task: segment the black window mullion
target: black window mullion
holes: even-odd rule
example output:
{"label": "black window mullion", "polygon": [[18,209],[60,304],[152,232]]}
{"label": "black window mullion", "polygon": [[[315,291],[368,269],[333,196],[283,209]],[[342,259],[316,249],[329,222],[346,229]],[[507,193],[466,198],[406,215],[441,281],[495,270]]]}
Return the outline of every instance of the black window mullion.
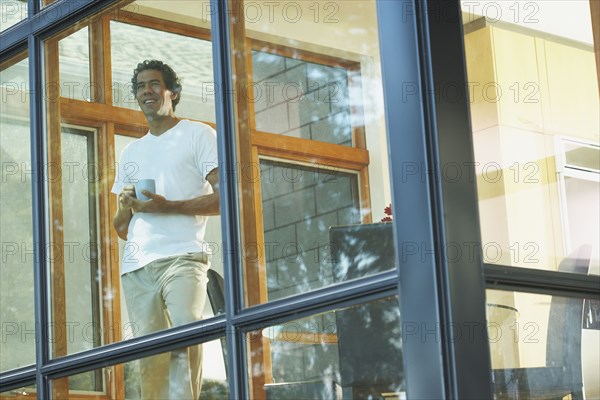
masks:
{"label": "black window mullion", "polygon": [[32,95],[30,97],[30,124],[31,162],[33,171],[32,180],[32,210],[34,254],[34,295],[36,327],[35,331],[36,341],[36,379],[37,395],[39,399],[50,399],[50,386],[40,370],[50,360],[49,328],[50,324],[49,311],[46,305],[49,298],[49,288],[48,271],[46,267],[48,235],[46,227],[46,207],[43,168],[45,164],[44,115],[43,77],[43,52],[41,39],[31,35],[28,40],[29,72],[29,81]]}
{"label": "black window mullion", "polygon": [[55,379],[75,375],[111,365],[137,360],[146,357],[221,338],[225,332],[224,318],[216,317],[198,324],[197,323],[181,326],[164,331],[160,331],[125,341],[111,344],[51,360],[41,368],[44,378]]}
{"label": "black window mullion", "polygon": [[233,322],[233,317],[243,307],[243,285],[240,267],[242,263],[240,250],[241,236],[238,212],[238,204],[237,171],[236,142],[233,77],[231,54],[231,38],[229,28],[229,1],[210,0],[214,82],[218,89],[215,94],[216,119],[219,163],[221,220],[223,248],[225,249],[223,256],[225,291],[227,358],[226,362],[229,390],[229,398],[236,399],[248,398],[246,381],[247,373],[245,358],[246,352],[244,334]]}
{"label": "black window mullion", "polygon": [[28,10],[28,19],[20,22],[13,27],[9,28],[0,34],[0,58],[4,58],[5,53],[13,53],[16,48],[24,44],[29,36],[47,37],[60,30],[71,26],[80,20],[91,15],[112,4],[119,0],[81,0],[77,1],[67,0],[56,0],[51,4],[38,11],[38,5],[34,6],[35,14]]}
{"label": "black window mullion", "polygon": [[551,271],[491,264],[484,264],[484,269],[486,284],[487,288],[492,289],[514,291],[520,291],[541,294],[548,294],[569,297],[596,298],[600,296],[600,276],[594,275],[586,275],[556,271]]}
{"label": "black window mullion", "polygon": [[[483,277],[483,264],[480,253],[468,251],[481,241],[474,163],[474,154],[471,134],[469,100],[467,91],[466,66],[460,0],[429,0],[416,3],[416,11],[421,28],[419,39],[422,57],[426,60],[423,80],[429,126],[426,133],[428,143],[429,161],[426,173],[431,175],[433,198],[432,207],[436,229],[436,239],[435,248],[438,265],[442,318],[442,341],[451,339],[447,345],[445,366],[450,396],[463,399],[492,397],[491,363],[489,345],[485,335],[473,335],[473,340],[456,340],[452,335],[452,329],[466,330],[473,326],[486,327],[485,284]],[[444,91],[449,87],[456,88],[462,96],[449,98]],[[449,180],[443,172],[450,166],[459,172]],[[461,249],[462,255],[458,257],[446,253],[457,247]]]}
{"label": "black window mullion", "polygon": [[[390,164],[395,237],[395,245],[398,250],[399,266],[399,290],[402,327],[411,329],[418,334],[404,336],[402,341],[405,378],[408,398],[440,399],[449,397],[444,348],[439,331],[445,327],[440,309],[442,305],[439,290],[438,266],[433,256],[435,229],[429,176],[420,174],[405,176],[406,167],[422,168],[428,161],[426,150],[426,108],[421,90],[423,77],[421,68],[429,68],[429,60],[423,58],[419,51],[424,44],[418,30],[418,19],[427,17],[416,15],[419,1],[377,1],[377,9],[387,132],[390,158]],[[410,96],[405,95],[409,89],[413,92]]]}
{"label": "black window mullion", "polygon": [[292,296],[244,309],[237,315],[233,316],[233,323],[238,327],[247,331],[260,328],[290,320],[346,307],[363,304],[393,295],[397,295],[397,284],[398,280],[396,271],[389,271],[384,273],[378,274],[332,286],[319,289],[302,294]]}
{"label": "black window mullion", "polygon": [[28,6],[28,19],[33,18],[35,14],[39,12],[41,7],[40,0],[27,0]]}
{"label": "black window mullion", "polygon": [[36,383],[36,376],[37,370],[35,365],[25,367],[11,370],[6,372],[0,373],[0,393],[2,393],[18,388],[34,384]]}

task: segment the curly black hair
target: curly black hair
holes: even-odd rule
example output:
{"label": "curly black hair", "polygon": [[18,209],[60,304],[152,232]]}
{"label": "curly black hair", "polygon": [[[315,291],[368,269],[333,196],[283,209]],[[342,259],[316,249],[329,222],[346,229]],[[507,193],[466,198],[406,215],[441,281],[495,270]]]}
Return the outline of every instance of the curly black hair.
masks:
{"label": "curly black hair", "polygon": [[174,70],[169,65],[157,60],[145,60],[141,63],[139,63],[134,71],[131,81],[132,85],[132,91],[135,97],[137,93],[137,77],[140,72],[147,70],[157,70],[162,72],[164,81],[167,89],[174,93],[178,95],[172,102],[174,112],[180,100],[182,88],[181,82]]}

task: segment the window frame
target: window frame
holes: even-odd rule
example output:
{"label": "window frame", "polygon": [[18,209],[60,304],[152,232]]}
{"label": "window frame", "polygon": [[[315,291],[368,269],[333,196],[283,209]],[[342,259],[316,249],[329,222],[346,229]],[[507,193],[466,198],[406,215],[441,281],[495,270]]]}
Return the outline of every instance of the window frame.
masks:
{"label": "window frame", "polygon": [[563,250],[564,254],[570,254],[573,250],[570,238],[570,223],[568,215],[568,199],[565,181],[567,177],[585,181],[600,183],[600,170],[595,170],[591,168],[569,165],[566,160],[566,144],[574,144],[593,149],[600,155],[600,149],[598,145],[577,139],[562,136],[556,138],[555,144],[556,152],[556,172],[558,185],[559,197],[560,217],[563,235],[562,234]]}
{"label": "window frame", "polygon": [[[50,127],[50,150],[42,156],[50,162],[60,162],[60,141],[55,136],[60,135],[63,124],[96,129],[98,133],[98,158],[105,170],[117,156],[114,152],[114,136],[116,131],[127,136],[140,137],[145,133],[145,120],[140,110],[130,110],[112,104],[112,92],[110,83],[111,69],[110,48],[110,22],[115,21],[184,35],[205,40],[210,39],[210,31],[154,17],[136,15],[120,9],[118,13],[105,12],[90,19],[83,18],[58,34],[41,41],[47,64],[55,65],[51,68],[44,68],[46,80],[52,82],[59,81],[58,41],[81,29],[87,29],[92,43],[102,42],[102,46],[92,46],[90,57],[90,82],[103,88],[102,92],[93,93],[94,103],[60,96],[59,100],[37,105],[48,108],[42,125]],[[291,138],[291,144],[285,136],[252,130],[253,146],[257,162],[259,155],[276,157],[291,162],[314,161],[316,155],[319,163],[326,167],[349,169],[357,173],[361,188],[361,204],[366,207],[369,203],[368,182],[368,152],[365,148],[364,127],[353,127],[353,142],[358,148],[320,142],[316,145],[313,140]],[[103,245],[101,250],[102,269],[108,274],[103,274],[103,288],[110,287],[112,282],[118,281],[118,276],[110,266],[118,257],[114,247]],[[302,57],[314,62],[357,70],[360,66],[355,62],[349,62],[301,50]],[[100,192],[110,194],[100,199],[102,214],[100,218],[103,231],[108,231],[112,241],[116,241],[115,232],[105,226],[107,217],[116,207],[114,200],[105,186]],[[49,184],[42,190],[51,192],[50,215],[62,219],[61,187],[59,182]],[[115,299],[113,307],[103,307],[104,321],[120,320],[119,299]],[[68,387],[66,379],[55,379],[52,390],[55,395],[64,395]],[[52,290],[54,294],[64,288],[59,273],[52,279]],[[62,359],[69,359],[71,355],[67,356],[66,348],[60,349],[52,362],[60,363]],[[45,232],[55,241],[60,239],[61,231],[55,227]],[[289,53],[291,49],[273,45],[272,51],[279,54]],[[107,343],[118,342],[120,334],[109,337]],[[264,41],[256,41],[255,46],[272,45]],[[12,63],[21,61],[21,57],[8,60]],[[363,222],[370,222],[370,215],[366,215]],[[274,138],[280,146],[273,146],[271,142]],[[61,315],[58,309],[53,311],[53,316]],[[113,115],[110,121],[106,121],[106,115]],[[292,149],[303,147],[301,153]],[[57,350],[55,345],[46,351]],[[54,325],[59,325],[61,321],[54,320]],[[83,397],[99,395],[82,394]],[[109,398],[111,388],[107,387]]]}
{"label": "window frame", "polygon": [[[419,161],[440,175],[440,165],[449,162],[474,162],[467,93],[463,101],[448,103],[439,92],[440,83],[466,83],[461,19],[439,18],[440,3],[460,11],[459,0],[402,1],[377,3],[379,21],[388,140],[391,152],[392,196],[395,219],[403,221],[411,230],[394,225],[396,246],[416,241],[435,251],[435,255],[415,268],[403,262],[397,270],[255,307],[243,309],[242,255],[233,249],[225,253],[226,314],[199,323],[51,360],[48,329],[50,322],[45,304],[49,296],[49,274],[44,260],[48,259],[44,244],[49,241],[46,186],[43,180],[32,180],[35,308],[36,321],[41,328],[36,331],[36,365],[0,373],[1,391],[36,383],[38,398],[51,398],[50,380],[225,336],[227,340],[230,398],[247,398],[247,375],[245,333],[269,324],[399,293],[402,322],[439,324],[443,341],[408,341],[404,343],[404,362],[409,397],[491,397],[491,371],[488,343],[449,343],[448,324],[468,321],[485,323],[485,288],[561,294],[579,297],[597,297],[600,292],[599,280],[586,276],[571,276],[558,272],[485,265],[478,259],[461,268],[451,268],[444,256],[445,243],[453,242],[480,241],[475,183],[454,186],[427,178],[420,182],[402,182],[402,163]],[[38,0],[29,0],[29,18],[0,33],[0,64],[25,51],[29,64],[29,81],[33,93],[44,93],[45,39],[106,8],[119,4],[117,0],[82,0],[76,4],[66,0],[57,0],[40,10]],[[219,156],[230,168],[236,165],[236,142],[232,134],[236,129],[233,99],[223,93],[232,88],[231,75],[233,61],[229,50],[236,39],[229,30],[229,2],[211,1],[216,11],[211,19],[215,81],[224,83],[223,90],[217,94],[217,124],[225,134],[219,136]],[[46,160],[45,125],[45,105],[41,96],[30,96],[31,163],[41,169]],[[222,225],[235,228],[223,232],[224,243],[239,243],[238,188],[231,182],[223,181]],[[400,98],[403,82],[415,82],[421,91],[408,100]],[[70,106],[73,112],[88,112],[91,108],[79,104]],[[414,133],[405,137],[395,134],[400,128]],[[101,113],[106,107],[94,103],[95,113]],[[472,371],[478,371],[483,379],[473,379]],[[107,73],[106,65],[100,66],[99,73]],[[127,125],[123,114],[118,122]],[[457,219],[464,215],[469,216],[464,222]],[[462,307],[465,299],[469,299],[468,307]]]}

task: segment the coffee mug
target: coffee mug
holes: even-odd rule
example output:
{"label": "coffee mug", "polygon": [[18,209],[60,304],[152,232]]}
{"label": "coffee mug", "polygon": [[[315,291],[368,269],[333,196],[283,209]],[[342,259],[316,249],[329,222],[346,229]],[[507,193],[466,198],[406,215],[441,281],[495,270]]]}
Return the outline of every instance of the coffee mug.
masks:
{"label": "coffee mug", "polygon": [[136,198],[143,201],[147,201],[151,199],[144,195],[141,191],[145,190],[152,193],[156,193],[155,180],[153,179],[140,179],[135,185],[135,190]]}

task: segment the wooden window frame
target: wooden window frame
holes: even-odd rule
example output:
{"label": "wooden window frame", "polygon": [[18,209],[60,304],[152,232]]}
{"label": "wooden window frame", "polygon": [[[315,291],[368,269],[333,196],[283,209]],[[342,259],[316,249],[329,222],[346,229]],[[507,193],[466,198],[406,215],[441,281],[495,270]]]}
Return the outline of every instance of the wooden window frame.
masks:
{"label": "wooden window frame", "polygon": [[[114,327],[122,327],[121,308],[118,246],[112,245],[118,243],[118,237],[112,226],[112,219],[117,207],[115,196],[111,195],[111,185],[114,179],[113,169],[118,157],[115,153],[115,134],[138,138],[147,132],[146,120],[142,112],[113,105],[111,80],[112,76],[111,60],[110,21],[116,21],[210,41],[210,31],[205,29],[147,16],[141,17],[130,12],[120,11],[115,14],[111,9],[89,20],[82,21],[45,41],[47,82],[59,82],[59,67],[58,42],[79,30],[88,27],[90,40],[90,82],[92,88],[101,87],[92,96],[95,103],[61,97],[47,102],[48,161],[60,163],[60,142],[61,126],[65,124],[96,129],[96,142],[99,168],[103,171],[103,178],[99,183],[99,198],[100,252],[101,288],[114,294],[112,300],[103,302],[102,312],[103,330],[107,335],[102,338],[104,344],[122,341],[121,330]],[[68,398],[78,400],[108,400],[114,398],[124,398],[124,365],[118,364],[106,368],[104,375],[106,393],[69,393],[67,377],[53,380],[53,395],[57,398]],[[53,325],[57,330],[66,328],[65,314],[66,294],[64,282],[64,263],[55,263],[51,266]],[[50,209],[50,220],[63,221],[61,182],[49,183]],[[64,244],[60,223],[51,225],[50,234],[53,243]],[[53,344],[55,357],[67,355],[66,342]],[[11,63],[15,63],[27,57],[25,53],[18,60],[11,59]],[[214,127],[214,123],[204,122]]]}
{"label": "wooden window frame", "polygon": [[[349,170],[358,173],[360,199],[359,200],[361,208],[370,210],[370,199],[368,174],[369,160],[369,153],[366,147],[365,131],[364,126],[352,126],[352,146],[341,145],[261,131],[257,130],[253,102],[248,100],[251,162],[258,166],[260,156],[274,157],[292,163],[305,163]],[[244,44],[245,48],[251,50],[246,52],[246,78],[245,87],[252,87],[253,83],[252,68],[252,50],[260,51],[313,63],[345,69],[349,72],[361,72],[359,63],[300,49],[292,48],[246,37]],[[260,254],[258,258],[262,261],[258,268],[259,280],[259,286],[253,290],[246,288],[246,305],[251,306],[263,303],[267,301],[266,276],[266,264],[264,255]],[[255,237],[258,249],[264,249],[264,240],[262,222],[262,213],[260,195],[260,182],[254,188],[256,223],[250,226],[244,225],[244,231],[246,235]],[[352,116],[359,116],[350,120],[363,120],[364,111],[360,108],[351,110]],[[362,223],[372,223],[372,214],[369,212],[362,216]],[[247,231],[254,226],[256,231],[251,233]],[[360,73],[348,75],[360,77]],[[254,279],[246,277],[246,281],[254,281]]]}
{"label": "wooden window frame", "polygon": [[[369,182],[369,153],[367,149],[364,126],[352,126],[352,146],[347,146],[265,132],[257,130],[253,102],[248,99],[236,103],[236,119],[239,149],[238,153],[240,166],[250,165],[258,167],[261,156],[272,157],[294,164],[313,164],[352,171],[358,174],[359,198],[361,209],[371,210]],[[267,287],[265,247],[260,180],[255,178],[251,183],[242,178],[240,191],[242,243],[256,244],[257,254],[244,252],[244,296],[246,307],[267,303]],[[349,79],[358,79],[350,84],[360,85],[360,63],[315,53],[310,51],[279,45],[247,37],[243,24],[233,21],[231,25],[232,29],[232,42],[235,49],[233,59],[233,67],[236,77],[243,77],[236,82],[236,87],[253,87],[253,78],[252,49],[318,64],[346,69],[349,73]],[[258,365],[263,374],[249,377],[249,391],[254,398],[265,398],[264,385],[273,382],[271,358],[269,341],[264,338],[250,341],[249,348],[248,371],[254,371]],[[351,120],[363,121],[364,110],[360,107],[351,108]],[[372,214],[370,211],[362,216],[362,223],[372,223]],[[240,54],[245,54],[245,59],[242,63]]]}
{"label": "wooden window frame", "polygon": [[[60,124],[92,127],[97,130],[98,161],[103,171],[107,171],[110,176],[104,176],[99,188],[99,210],[100,218],[102,290],[111,289],[115,295],[110,305],[102,307],[104,325],[121,326],[119,278],[119,261],[118,248],[107,243],[119,243],[110,221],[116,210],[116,196],[111,196],[110,185],[114,178],[112,167],[117,161],[114,139],[116,134],[139,138],[147,132],[146,120],[142,112],[113,105],[111,82],[112,78],[110,24],[114,21],[204,40],[211,40],[210,30],[164,19],[122,11],[115,13],[113,8],[89,20],[84,20],[46,41],[47,82],[58,82],[58,41],[87,26],[90,38],[90,84],[103,90],[92,93],[93,103],[61,97],[56,101],[47,102],[47,120],[49,144],[48,153],[49,161],[60,161]],[[292,163],[309,163],[356,172],[358,176],[361,209],[370,209],[369,182],[368,178],[369,154],[366,145],[364,126],[352,126],[352,147],[258,131],[252,102],[246,101],[249,128],[238,129],[248,132],[246,141],[241,140],[240,145],[248,155],[246,160],[257,165],[261,156],[274,157]],[[323,65],[348,69],[350,79],[360,79],[360,63],[241,36],[244,48],[269,52]],[[68,395],[68,378],[55,380],[53,386],[54,396],[87,399],[99,399],[120,398],[124,396],[124,370],[122,365],[115,365],[111,380],[106,375],[107,393],[103,395],[94,393]],[[244,224],[244,239],[252,238],[259,249],[264,243],[264,237],[260,182],[257,180],[251,183],[253,197],[249,200],[252,224]],[[248,306],[266,302],[266,268],[263,254],[258,255],[263,265],[256,265],[257,276],[245,275],[246,295],[257,292],[258,298],[245,298]],[[252,361],[263,365],[266,376],[250,383],[257,395],[262,392],[264,383],[271,383],[269,342],[265,340],[254,344]],[[65,302],[64,265],[55,265],[52,276],[53,294],[57,293],[55,303]],[[50,219],[62,221],[61,187],[50,185]],[[248,51],[236,67],[244,69],[245,83],[252,84],[252,52]],[[106,330],[111,334],[104,338],[104,344],[121,341],[121,331]],[[51,235],[53,242],[64,242],[61,231],[53,224]],[[66,355],[66,347],[55,349],[56,356]],[[371,214],[362,215],[362,223],[371,222]],[[350,113],[363,115],[362,107],[356,107]],[[249,289],[254,283],[260,288],[258,292]],[[243,265],[245,273],[249,271],[248,265]],[[215,123],[203,122],[215,127]]]}

